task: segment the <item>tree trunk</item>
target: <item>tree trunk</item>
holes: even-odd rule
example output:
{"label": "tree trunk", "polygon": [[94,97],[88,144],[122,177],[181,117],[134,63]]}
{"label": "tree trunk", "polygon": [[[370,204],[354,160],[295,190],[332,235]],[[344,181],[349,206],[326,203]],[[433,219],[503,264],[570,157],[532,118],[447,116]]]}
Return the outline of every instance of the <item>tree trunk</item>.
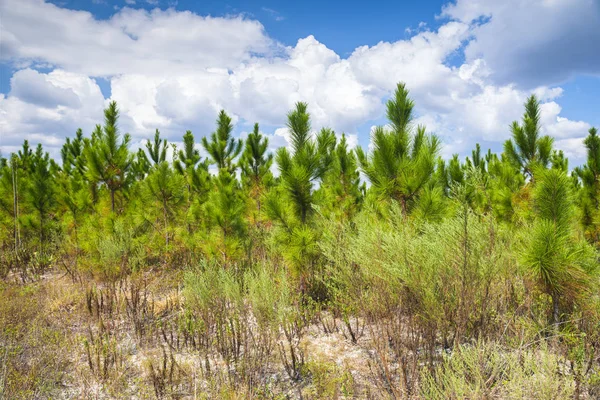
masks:
{"label": "tree trunk", "polygon": [[166,201],[163,197],[163,213],[164,223],[165,235],[166,247],[168,247],[169,243],[168,221],[167,210],[167,208]]}
{"label": "tree trunk", "polygon": [[44,216],[41,210],[40,213],[40,253],[41,255],[45,255],[45,248],[44,244],[45,240],[44,229]]}
{"label": "tree trunk", "polygon": [[115,190],[113,189],[111,189],[111,210],[114,214],[115,210]]}
{"label": "tree trunk", "polygon": [[552,295],[553,315],[553,322],[555,333],[558,333],[560,321],[559,306],[559,296],[558,294],[554,294]]}
{"label": "tree trunk", "polygon": [[15,247],[14,248],[16,254],[18,251],[19,243],[18,236],[19,238],[18,231],[18,203],[17,184],[16,169],[13,163],[13,199],[14,221],[14,236],[15,244],[14,242]]}
{"label": "tree trunk", "polygon": [[408,213],[407,204],[407,199],[405,195],[399,194],[397,198],[401,206],[402,216],[405,217],[406,217]]}

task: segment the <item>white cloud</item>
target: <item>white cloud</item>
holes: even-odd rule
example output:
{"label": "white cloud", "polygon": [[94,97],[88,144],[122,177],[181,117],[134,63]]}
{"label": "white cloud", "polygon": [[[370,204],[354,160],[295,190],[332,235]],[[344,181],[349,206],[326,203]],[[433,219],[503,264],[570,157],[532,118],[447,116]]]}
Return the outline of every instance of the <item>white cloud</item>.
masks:
{"label": "white cloud", "polygon": [[572,138],[579,136],[585,135],[591,126],[587,122],[581,121],[575,121],[559,116],[562,109],[556,102],[549,102],[541,105],[540,116],[540,121],[543,127],[543,133],[550,135],[557,139]]}
{"label": "white cloud", "polygon": [[[477,141],[499,146],[509,135],[509,123],[522,116],[524,99],[532,92],[514,83],[497,83],[498,65],[494,55],[476,50],[489,34],[484,27],[506,17],[504,7],[492,7],[484,0],[457,3],[445,9],[445,14],[455,19],[432,31],[423,26],[410,39],[359,47],[345,60],[311,35],[299,40],[295,46],[285,47],[272,40],[258,21],[236,16],[224,18],[204,17],[171,9],[146,11],[124,8],[107,20],[96,20],[90,13],[65,9],[37,0],[3,1],[0,10],[3,14],[2,57],[23,68],[13,75],[9,96],[0,96],[0,123],[3,151],[19,144],[24,137],[41,138],[45,145],[56,146],[79,126],[88,133],[102,118],[102,107],[107,103],[92,76],[109,78],[112,99],[117,101],[122,112],[121,129],[132,134],[136,143],[152,135],[156,128],[172,141],[177,141],[190,128],[198,138],[211,132],[218,112],[222,107],[244,126],[258,122],[270,132],[270,148],[287,145],[289,137],[285,124],[286,113],[299,101],[308,101],[314,131],[326,125],[346,134],[352,147],[359,141],[358,129],[370,121],[380,121],[384,111],[383,104],[399,80],[406,82],[415,101],[418,121],[440,135],[445,142],[444,155],[469,152]],[[561,87],[539,85],[531,88],[544,102],[542,117],[546,132],[556,137],[572,153],[589,126],[585,122],[568,120],[562,116],[558,100],[562,93]],[[448,58],[463,51],[465,43],[468,57],[462,66],[447,66]],[[492,15],[492,20],[486,24],[470,22],[482,15]],[[57,68],[48,73],[40,73],[27,65]]]}
{"label": "white cloud", "polygon": [[107,20],[97,20],[88,12],[65,9],[39,0],[8,0],[0,3],[0,12],[3,16],[2,23],[3,37],[0,53],[3,61],[43,62],[74,72],[95,76],[109,76],[128,73],[162,76],[212,67],[233,68],[241,62],[249,60],[256,54],[268,54],[273,50],[274,42],[265,34],[263,26],[257,21],[237,16],[224,18],[202,17],[187,11],[179,12],[173,9],[148,11],[141,9],[124,8]]}
{"label": "white cloud", "polygon": [[593,0],[458,0],[444,8],[443,15],[468,23],[475,21],[472,31],[474,39],[470,41],[465,50],[465,55],[468,61],[484,58],[491,69],[493,81],[502,84],[514,82],[530,87],[560,83],[578,73],[600,74],[600,53],[597,46],[600,41],[600,2]]}
{"label": "white cloud", "polygon": [[569,158],[570,163],[570,167],[572,167],[579,164],[584,163],[587,158],[586,148],[583,143],[585,137],[581,137],[577,138],[563,139],[555,141],[554,146],[563,151],[566,157]]}
{"label": "white cloud", "polygon": [[102,122],[102,111],[105,106],[106,102],[96,82],[85,75],[71,73],[60,70],[55,70],[47,74],[43,74],[30,70],[23,70],[16,73],[11,81],[12,89],[9,97],[0,94],[0,146],[3,150],[20,145],[27,138],[32,144],[41,143],[52,151],[53,155],[58,156],[58,148],[62,145],[65,135],[74,135],[77,128],[81,127],[89,133],[97,123]]}
{"label": "white cloud", "polygon": [[[70,87],[63,87],[61,80],[52,82],[51,76],[43,74],[31,69],[25,69],[17,72],[11,77],[11,90],[8,96],[13,96],[17,97],[25,102],[42,107],[59,105],[68,106],[72,108],[77,108],[81,106],[80,99]],[[55,77],[58,74],[54,73]]]}

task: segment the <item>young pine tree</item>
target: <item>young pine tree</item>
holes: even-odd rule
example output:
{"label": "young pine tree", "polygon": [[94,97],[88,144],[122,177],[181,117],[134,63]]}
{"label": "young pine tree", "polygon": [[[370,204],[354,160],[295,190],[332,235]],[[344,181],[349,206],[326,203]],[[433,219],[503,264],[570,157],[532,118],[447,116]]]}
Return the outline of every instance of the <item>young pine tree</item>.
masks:
{"label": "young pine tree", "polygon": [[407,214],[410,206],[433,175],[440,146],[440,140],[434,135],[427,135],[423,126],[416,127],[416,132],[412,124],[414,102],[408,97],[409,93],[404,84],[398,83],[394,97],[387,102],[387,117],[390,122],[391,129],[379,126],[372,134],[373,149],[368,156],[359,146],[357,153],[361,168],[371,183],[373,189],[380,198],[395,200],[400,203],[403,213]]}
{"label": "young pine tree", "polygon": [[591,128],[588,135],[584,141],[587,152],[587,162],[582,166],[574,169],[574,174],[580,179],[582,186],[580,193],[580,202],[582,214],[582,223],[586,231],[587,236],[596,243],[600,241],[600,138],[596,128]]}
{"label": "young pine tree", "polygon": [[358,164],[355,153],[348,148],[348,143],[345,135],[343,134],[333,153],[333,158],[330,169],[325,173],[322,184],[319,190],[325,204],[328,212],[339,217],[349,220],[358,212],[363,199],[364,188],[360,183],[360,175],[358,169]]}
{"label": "young pine tree", "polygon": [[81,129],[77,129],[75,140],[67,139],[61,150],[62,162],[62,169],[57,175],[57,185],[59,189],[58,197],[58,201],[62,208],[63,215],[71,217],[66,224],[68,233],[72,233],[74,238],[76,261],[79,250],[79,240],[78,229],[86,212],[92,207],[92,194],[89,189],[89,183],[86,178],[86,162],[84,154],[85,142]]}
{"label": "young pine tree", "polygon": [[535,95],[531,95],[524,104],[525,110],[521,126],[516,120],[511,124],[512,139],[505,142],[504,147],[504,151],[509,161],[521,170],[526,177],[532,178],[536,167],[547,167],[551,159],[553,140],[550,136],[540,136],[540,115],[539,102]]}
{"label": "young pine tree", "polygon": [[119,114],[116,102],[112,101],[104,111],[105,117],[105,123],[102,129],[98,126],[93,134],[92,140],[86,148],[86,158],[88,162],[88,176],[91,181],[101,183],[105,185],[109,191],[111,202],[111,211],[115,213],[116,203],[115,194],[126,189],[130,182],[130,178],[129,174],[133,160],[128,148],[130,142],[130,138],[129,134],[125,134],[121,140],[117,125]]}
{"label": "young pine tree", "polygon": [[[188,130],[183,137],[183,148],[175,152],[174,166],[176,170],[184,179],[187,190],[187,198],[186,215],[190,214],[199,217],[203,212],[203,205],[208,198],[211,187],[210,177],[208,169],[209,163],[208,158],[201,162],[200,152],[196,149],[196,145],[193,133]],[[188,218],[187,227],[188,233],[192,233],[192,223]],[[194,218],[198,220],[201,218]]]}
{"label": "young pine tree", "polygon": [[176,173],[166,161],[162,161],[154,166],[148,176],[144,181],[143,198],[148,200],[146,210],[149,211],[149,217],[152,222],[162,218],[162,222],[165,240],[165,245],[168,249],[170,238],[172,235],[170,222],[178,212],[179,206],[185,201],[185,182],[183,176]]}
{"label": "young pine tree", "polygon": [[266,189],[272,184],[273,176],[270,169],[273,162],[273,154],[267,153],[268,145],[268,138],[262,135],[259,131],[259,126],[256,122],[253,132],[249,134],[245,142],[244,150],[241,157],[240,164],[242,175],[242,182],[249,192],[250,196],[256,204],[258,213],[261,211],[261,197]]}
{"label": "young pine tree", "polygon": [[212,224],[220,229],[224,243],[230,243],[236,238],[242,237],[246,229],[244,218],[245,204],[245,200],[238,182],[233,175],[226,172],[221,172],[214,181],[215,188],[216,190],[212,192],[206,205],[208,218]]}
{"label": "young pine tree", "polygon": [[315,140],[310,139],[311,127],[307,103],[299,102],[294,110],[288,113],[288,121],[287,126],[291,137],[292,153],[286,148],[278,148],[276,155],[276,161],[280,172],[282,186],[287,197],[292,206],[294,218],[302,224],[306,224],[313,212],[313,206],[314,184],[325,175],[331,165],[332,157],[332,151],[335,147],[335,136],[330,129],[322,129]]}
{"label": "young pine tree", "polygon": [[167,139],[161,139],[159,130],[156,129],[153,141],[146,142],[146,151],[149,159],[152,163],[152,165],[156,165],[166,161],[167,150],[168,146]]}
{"label": "young pine tree", "polygon": [[76,132],[76,137],[72,140],[68,137],[61,150],[62,165],[62,169],[67,175],[71,175],[77,173],[84,176],[86,163],[84,155],[84,149],[85,143],[82,130],[78,129]]}
{"label": "young pine tree", "polygon": [[217,118],[217,130],[211,136],[210,142],[206,137],[202,137],[202,145],[208,153],[211,158],[212,163],[217,165],[219,171],[225,170],[234,175],[236,169],[235,160],[241,152],[243,143],[241,139],[236,140],[232,136],[233,127],[231,118],[222,109]]}
{"label": "young pine tree", "polygon": [[3,231],[11,234],[6,236],[0,234],[0,238],[12,241],[13,248],[16,254],[20,247],[21,232],[20,215],[20,210],[22,206],[24,194],[25,175],[23,170],[20,167],[20,159],[17,154],[13,153],[7,163],[0,168],[0,221],[5,228]]}
{"label": "young pine tree", "polygon": [[536,218],[533,231],[529,235],[529,239],[523,255],[523,261],[530,270],[542,291],[551,297],[552,305],[551,320],[556,330],[561,320],[561,311],[564,306],[573,304],[579,295],[591,289],[591,279],[597,267],[590,247],[585,243],[578,242],[572,230],[574,211],[573,197],[571,191],[571,181],[565,173],[558,169],[551,169],[538,172],[539,179],[534,192],[534,205]]}
{"label": "young pine tree", "polygon": [[195,141],[192,132],[188,130],[183,137],[184,147],[176,153],[176,158],[174,161],[175,170],[179,173],[184,176],[190,201],[194,198],[198,198],[203,204],[210,189],[210,178],[208,172],[208,161],[206,158],[202,163],[199,151],[195,147]]}
{"label": "young pine tree", "polygon": [[18,161],[21,169],[26,173],[30,172],[33,155],[33,151],[29,144],[28,140],[24,140],[22,147],[22,149],[18,151],[17,155],[19,160]]}
{"label": "young pine tree", "polygon": [[35,221],[33,225],[37,228],[38,234],[40,254],[45,255],[49,229],[49,224],[51,221],[53,212],[57,204],[57,191],[53,165],[47,152],[44,152],[41,144],[39,144],[32,158],[30,178],[27,188],[27,200],[33,212],[32,220]]}
{"label": "young pine tree", "polygon": [[237,165],[236,160],[242,150],[243,143],[241,139],[236,140],[232,135],[233,127],[231,118],[222,110],[217,119],[217,129],[211,136],[211,140],[202,139],[203,146],[210,156],[212,163],[218,167],[217,177],[213,180],[214,184],[205,207],[207,218],[211,225],[219,229],[220,234],[216,239],[215,244],[225,246],[226,251],[220,251],[228,257],[228,252],[235,253],[239,246],[239,240],[245,232],[244,214],[246,201],[236,176]]}
{"label": "young pine tree", "polygon": [[286,148],[278,148],[275,158],[280,172],[280,184],[272,190],[267,198],[266,208],[269,216],[277,225],[276,238],[282,246],[283,253],[292,264],[299,276],[303,293],[308,288],[307,283],[311,283],[315,272],[316,261],[318,257],[318,245],[319,231],[314,223],[316,196],[315,185],[320,183],[331,167],[336,141],[334,133],[329,129],[321,129],[315,139],[311,138],[310,116],[307,110],[307,103],[298,102],[294,110],[289,112],[287,126],[290,134],[291,152]]}

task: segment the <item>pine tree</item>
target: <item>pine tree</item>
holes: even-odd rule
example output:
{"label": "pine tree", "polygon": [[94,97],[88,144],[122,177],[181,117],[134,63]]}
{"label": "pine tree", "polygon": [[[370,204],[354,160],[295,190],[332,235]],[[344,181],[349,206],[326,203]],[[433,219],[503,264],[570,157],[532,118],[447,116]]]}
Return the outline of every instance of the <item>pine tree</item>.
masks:
{"label": "pine tree", "polygon": [[259,214],[261,210],[261,197],[265,189],[269,187],[272,183],[273,177],[270,169],[273,162],[273,154],[267,154],[268,144],[268,138],[262,135],[259,131],[259,126],[256,122],[253,132],[249,134],[245,142],[245,147],[241,157],[240,164],[242,175],[242,181],[249,191],[251,197],[256,203]]}
{"label": "pine tree", "polygon": [[492,154],[486,158],[488,168],[488,175],[490,190],[490,196],[493,209],[495,216],[505,221],[513,221],[516,215],[516,197],[523,187],[525,180],[524,176],[519,170],[515,168],[513,163],[504,156],[499,160],[496,154]]}
{"label": "pine tree", "polygon": [[57,175],[57,185],[59,189],[57,199],[66,213],[70,214],[72,221],[73,234],[76,248],[75,251],[77,256],[79,252],[79,241],[78,228],[86,211],[91,208],[92,198],[89,188],[89,183],[86,178],[86,162],[84,151],[86,145],[82,130],[78,128],[75,139],[67,138],[61,150],[62,164],[62,169]]}
{"label": "pine tree", "polygon": [[472,152],[472,159],[467,158],[466,163],[473,166],[473,167],[479,169],[484,175],[487,171],[486,166],[486,158],[481,155],[481,147],[479,143],[476,143],[476,147]]}
{"label": "pine tree", "polygon": [[418,126],[415,131],[412,125],[414,102],[408,97],[409,93],[403,83],[399,83],[397,87],[393,98],[387,102],[387,115],[391,129],[379,126],[374,129],[371,139],[373,146],[372,152],[368,155],[359,147],[356,152],[363,172],[371,183],[372,187],[381,198],[397,200],[401,205],[403,213],[407,214],[410,204],[419,194],[433,175],[440,146],[440,140],[434,135],[426,135],[424,126]]}
{"label": "pine tree", "polygon": [[538,166],[546,168],[551,160],[553,140],[550,136],[540,136],[540,115],[539,102],[534,94],[527,99],[521,126],[516,120],[511,124],[512,140],[507,140],[504,145],[504,150],[509,160],[525,174],[528,178],[533,178],[534,169]]}
{"label": "pine tree", "polygon": [[233,127],[231,118],[222,109],[217,118],[217,130],[211,136],[210,143],[206,137],[202,137],[202,145],[208,153],[212,160],[212,163],[216,164],[219,170],[226,170],[230,173],[235,173],[236,166],[235,161],[236,157],[241,153],[243,143],[241,139],[236,140],[232,136]]}
{"label": "pine tree", "polygon": [[332,151],[335,146],[335,136],[330,129],[322,129],[317,136],[316,141],[310,139],[310,119],[306,103],[298,102],[294,111],[289,112],[287,126],[291,135],[292,154],[285,148],[278,148],[276,155],[276,160],[281,176],[283,186],[291,201],[295,216],[302,224],[306,224],[313,210],[314,183],[323,177],[330,166],[332,161]]}
{"label": "pine tree", "polygon": [[220,228],[223,240],[227,241],[233,237],[240,237],[245,232],[246,228],[244,220],[245,202],[238,182],[233,175],[223,172],[218,175],[214,182],[216,190],[211,193],[207,206],[207,215],[212,224]]}
{"label": "pine tree", "polygon": [[86,163],[83,152],[84,152],[85,143],[82,130],[78,129],[76,132],[76,137],[71,142],[71,138],[67,138],[65,143],[61,149],[62,167],[66,174],[70,175],[76,173],[84,176]]}
{"label": "pine tree", "polygon": [[597,128],[590,128],[589,133],[584,142],[587,152],[587,162],[582,166],[574,169],[574,175],[579,178],[583,187],[580,192],[580,201],[582,213],[582,221],[587,234],[592,240],[596,242],[600,241],[600,142],[600,137],[597,132]]}
{"label": "pine tree", "polygon": [[[176,152],[174,163],[175,170],[184,177],[188,193],[187,211],[196,210],[201,214],[203,210],[202,205],[207,201],[211,186],[211,178],[208,170],[209,164],[208,158],[201,162],[201,157],[199,152],[195,147],[195,141],[193,133],[188,130],[183,137],[183,148]],[[187,225],[188,232],[191,233],[192,229],[191,223],[188,220]]]}
{"label": "pine tree", "polygon": [[168,146],[167,139],[161,139],[159,130],[156,129],[153,142],[149,141],[146,142],[146,150],[150,161],[155,165],[162,163],[166,160],[167,150]]}
{"label": "pine tree", "polygon": [[298,102],[293,110],[289,112],[287,125],[290,135],[291,151],[286,148],[278,148],[275,158],[280,173],[279,184],[270,191],[265,204],[268,216],[276,223],[275,239],[281,244],[285,256],[291,262],[295,272],[299,275],[303,292],[308,289],[314,275],[318,253],[318,243],[320,232],[315,225],[315,206],[318,199],[315,186],[321,183],[333,163],[336,141],[334,132],[328,128],[321,129],[315,138],[311,138],[311,126],[307,103]]}
{"label": "pine tree", "polygon": [[578,294],[586,290],[589,278],[585,265],[590,263],[589,252],[581,251],[585,248],[578,244],[572,230],[572,225],[574,214],[574,205],[570,179],[561,169],[550,169],[539,173],[539,181],[536,186],[534,194],[534,205],[537,218],[533,230],[529,235],[529,241],[524,252],[524,262],[530,269],[542,290],[552,298],[552,322],[557,330],[560,322],[561,304],[578,296]]}
{"label": "pine tree", "polygon": [[174,164],[177,171],[182,174],[185,174],[185,171],[190,167],[194,168],[200,161],[201,158],[199,152],[195,147],[195,140],[192,132],[188,130],[183,137],[183,141],[184,145],[182,150],[179,150],[176,154],[176,159],[174,160]]}
{"label": "pine tree", "polygon": [[139,148],[134,157],[132,162],[131,169],[131,173],[135,180],[143,180],[147,176],[150,171],[152,165],[151,164],[145,151],[141,148]]}
{"label": "pine tree", "polygon": [[176,153],[176,158],[174,161],[175,170],[185,177],[189,195],[191,200],[192,195],[199,196],[203,202],[209,189],[208,160],[200,162],[201,159],[199,151],[195,147],[194,135],[188,130],[183,137],[184,147]]}
{"label": "pine tree", "polygon": [[183,176],[174,172],[167,161],[162,161],[154,167],[144,182],[144,198],[149,200],[149,205],[154,209],[159,210],[159,214],[162,218],[165,240],[165,246],[169,247],[170,229],[170,221],[176,213],[178,207],[185,199],[185,182]]}
{"label": "pine tree", "polygon": [[0,211],[2,216],[6,216],[6,220],[5,225],[11,227],[6,229],[6,232],[11,231],[10,238],[12,241],[13,250],[17,253],[20,247],[20,210],[23,200],[24,188],[24,172],[20,167],[20,159],[17,153],[13,153],[7,163],[0,168]]}
{"label": "pine tree", "polygon": [[20,168],[27,173],[30,172],[33,155],[33,151],[29,145],[28,139],[23,142],[22,149],[17,152],[18,156]]}
{"label": "pine tree", "polygon": [[128,148],[130,142],[130,138],[129,134],[125,134],[121,140],[117,125],[119,114],[116,102],[112,101],[104,111],[105,117],[105,123],[102,129],[98,126],[93,134],[92,140],[86,148],[86,158],[88,162],[88,177],[93,182],[103,183],[108,189],[110,193],[111,205],[111,211],[115,213],[116,203],[115,195],[118,192],[126,189],[130,182],[129,172],[131,168],[133,160]]}
{"label": "pine tree", "polygon": [[348,148],[347,137],[343,134],[333,153],[333,158],[331,166],[325,174],[322,184],[319,190],[325,199],[329,211],[336,215],[341,216],[348,220],[352,218],[358,211],[363,199],[363,193],[365,189],[360,182],[360,175],[358,169],[358,164],[355,153]]}
{"label": "pine tree", "polygon": [[35,213],[36,226],[39,233],[39,239],[40,253],[45,255],[46,246],[46,242],[48,238],[48,225],[51,215],[57,203],[57,194],[54,175],[52,171],[52,164],[48,153],[43,151],[42,145],[39,143],[32,158],[30,180],[27,190],[27,197],[28,201]]}

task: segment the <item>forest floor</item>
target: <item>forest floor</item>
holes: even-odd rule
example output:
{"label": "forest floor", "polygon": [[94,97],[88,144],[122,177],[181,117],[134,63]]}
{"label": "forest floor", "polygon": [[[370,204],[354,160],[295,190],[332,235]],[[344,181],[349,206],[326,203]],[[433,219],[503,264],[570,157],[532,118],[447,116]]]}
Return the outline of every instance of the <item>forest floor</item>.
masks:
{"label": "forest floor", "polygon": [[[119,398],[143,399],[148,398],[215,398],[215,386],[230,387],[231,393],[238,392],[240,397],[220,392],[226,398],[245,398],[244,391],[235,388],[236,382],[228,382],[227,364],[215,354],[203,355],[188,346],[177,346],[171,341],[159,327],[161,321],[166,321],[176,312],[183,312],[175,276],[155,276],[145,283],[143,298],[134,301],[151,303],[151,315],[144,316],[146,326],[136,328],[136,322],[128,310],[128,287],[125,282],[114,298],[104,297],[100,314],[108,313],[100,319],[90,303],[91,287],[102,292],[102,286],[89,281],[75,281],[64,273],[54,271],[44,275],[34,282],[23,284],[16,275],[0,285],[0,323],[5,327],[0,340],[0,386],[20,388],[19,397],[26,398],[98,399]],[[363,327],[364,334],[354,344],[337,320],[323,312],[315,322],[308,326],[299,346],[304,359],[303,379],[291,380],[275,350],[268,359],[269,366],[259,381],[265,389],[263,397],[272,398],[380,398],[376,366],[368,335],[368,329]],[[213,365],[220,366],[223,370],[206,377],[206,358]]]}
{"label": "forest floor", "polygon": [[[357,338],[354,342],[344,322],[326,312],[317,313],[306,328],[297,346],[297,356],[304,358],[300,376],[293,380],[283,358],[289,344],[282,333],[265,357],[257,361],[260,365],[233,364],[214,351],[203,351],[190,344],[190,338],[181,337],[173,323],[184,310],[178,273],[147,273],[142,285],[136,285],[126,280],[112,286],[100,284],[90,279],[76,279],[55,270],[30,283],[18,282],[18,277],[0,283],[0,399],[164,399],[263,398],[292,399],[327,399],[348,398],[367,399],[419,397],[394,388],[409,387],[416,375],[407,375],[398,361],[391,353],[377,351],[386,345],[378,340],[376,329],[357,320],[349,321]],[[566,381],[570,394],[574,389],[573,379],[557,380],[551,389],[548,384],[552,379],[529,374],[528,380],[518,384],[522,394],[512,398],[527,398],[536,388],[527,386],[536,383],[559,395]],[[544,356],[543,360],[551,360],[560,377],[570,375],[569,366],[557,359]],[[247,368],[245,381],[239,382],[240,368]],[[579,398],[595,398],[583,391]],[[427,369],[421,365],[414,365],[415,371]],[[531,358],[536,363],[540,353]],[[252,375],[253,368],[261,372]]]}

